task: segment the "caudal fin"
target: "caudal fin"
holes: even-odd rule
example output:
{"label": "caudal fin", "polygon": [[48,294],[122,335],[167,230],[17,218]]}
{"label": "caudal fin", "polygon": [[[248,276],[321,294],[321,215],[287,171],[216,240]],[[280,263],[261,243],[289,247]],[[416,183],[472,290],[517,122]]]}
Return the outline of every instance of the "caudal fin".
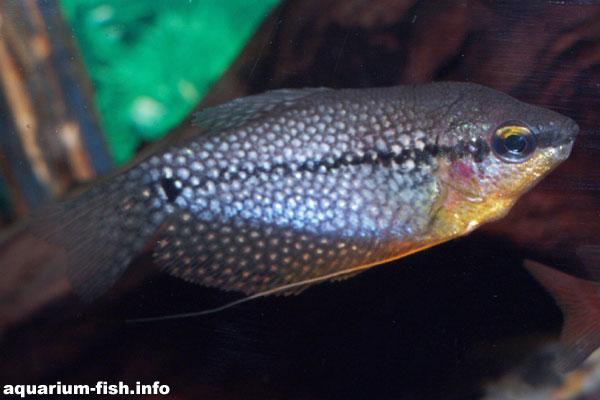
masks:
{"label": "caudal fin", "polygon": [[530,260],[526,260],[523,265],[552,295],[562,311],[564,321],[560,339],[561,347],[557,360],[557,366],[560,371],[567,372],[575,368],[580,364],[595,350],[600,346],[600,299],[599,294],[600,284],[580,279]]}
{"label": "caudal fin", "polygon": [[108,290],[122,274],[133,258],[139,254],[162,222],[152,204],[152,197],[139,188],[141,183],[128,179],[127,173],[105,181],[72,200],[43,208],[37,215],[33,224],[34,232],[40,237],[49,242],[64,248],[67,254],[67,272],[73,290],[85,300],[91,300]]}

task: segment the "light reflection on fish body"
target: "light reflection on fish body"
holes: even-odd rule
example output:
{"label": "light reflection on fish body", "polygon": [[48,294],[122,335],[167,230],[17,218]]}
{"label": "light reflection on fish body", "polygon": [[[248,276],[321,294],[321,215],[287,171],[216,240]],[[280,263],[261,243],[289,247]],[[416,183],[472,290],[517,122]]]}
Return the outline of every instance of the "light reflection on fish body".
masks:
{"label": "light reflection on fish body", "polygon": [[45,237],[67,248],[72,285],[85,297],[95,297],[110,287],[122,273],[130,261],[146,247],[153,246],[156,263],[174,275],[199,284],[252,294],[296,289],[318,281],[346,276],[374,265],[403,256],[468,233],[482,223],[501,217],[523,193],[566,158],[579,128],[572,120],[549,110],[525,104],[502,93],[475,84],[457,83],[436,83],[424,85],[374,89],[323,89],[280,90],[236,100],[198,113],[194,123],[205,132],[150,157],[125,172],[103,182],[72,201],[60,205],[41,220]]}

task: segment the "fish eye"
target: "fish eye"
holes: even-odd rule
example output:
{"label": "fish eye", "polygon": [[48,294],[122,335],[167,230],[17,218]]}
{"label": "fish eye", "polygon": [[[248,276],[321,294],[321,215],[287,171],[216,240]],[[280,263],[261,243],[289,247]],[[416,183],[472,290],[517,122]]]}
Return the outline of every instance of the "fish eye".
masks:
{"label": "fish eye", "polygon": [[520,122],[515,121],[511,121],[498,126],[492,136],[492,148],[495,154],[501,159],[508,162],[517,163],[526,161],[534,152],[536,148],[536,143],[535,136],[529,128]]}

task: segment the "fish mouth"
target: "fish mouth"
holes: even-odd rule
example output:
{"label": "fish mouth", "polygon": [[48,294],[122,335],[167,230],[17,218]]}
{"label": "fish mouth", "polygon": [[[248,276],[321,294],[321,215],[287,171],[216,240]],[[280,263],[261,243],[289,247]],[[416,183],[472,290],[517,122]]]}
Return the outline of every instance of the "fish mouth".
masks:
{"label": "fish mouth", "polygon": [[556,162],[560,162],[566,160],[570,155],[573,145],[574,141],[572,140],[569,142],[561,145],[557,148],[556,153],[555,160]]}
{"label": "fish mouth", "polygon": [[569,157],[574,143],[575,139],[579,132],[579,127],[575,121],[571,120],[567,120],[560,131],[565,132],[561,135],[563,138],[562,142],[557,148],[555,160],[558,161],[563,161]]}

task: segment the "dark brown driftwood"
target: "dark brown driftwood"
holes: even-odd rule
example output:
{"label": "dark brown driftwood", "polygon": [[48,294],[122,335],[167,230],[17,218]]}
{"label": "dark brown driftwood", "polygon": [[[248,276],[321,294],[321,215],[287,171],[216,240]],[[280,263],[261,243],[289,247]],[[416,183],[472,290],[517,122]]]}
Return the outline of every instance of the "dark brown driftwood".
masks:
{"label": "dark brown driftwood", "polygon": [[71,31],[62,18],[56,0],[40,2],[32,0],[0,2],[0,152],[2,159],[0,170],[7,181],[17,217],[24,217],[31,207],[37,206],[45,197],[61,195],[74,186],[91,180],[111,168],[111,162],[100,131],[92,100],[92,88],[81,62]]}
{"label": "dark brown driftwood", "polygon": [[[31,283],[22,271],[11,271],[11,284],[2,284],[15,303],[5,324],[0,349],[0,381],[5,382],[93,382],[97,379],[169,383],[177,398],[320,398],[465,398],[481,380],[503,370],[522,354],[527,344],[537,340],[536,332],[557,332],[561,315],[541,288],[520,268],[523,257],[532,257],[558,267],[581,269],[582,244],[591,253],[600,243],[600,188],[597,182],[600,166],[597,112],[600,108],[600,6],[565,2],[483,1],[298,0],[285,2],[266,21],[232,67],[215,86],[203,105],[273,88],[311,86],[352,87],[388,85],[446,79],[468,80],[503,90],[523,100],[556,109],[578,120],[583,132],[569,160],[522,200],[506,218],[468,237],[403,259],[338,284],[317,286],[296,297],[263,299],[213,316],[148,325],[124,324],[126,318],[203,309],[232,299],[217,291],[208,291],[161,274],[148,279],[151,261],[148,256],[138,259],[122,281],[107,296],[87,306],[70,296],[63,279],[49,273],[54,288],[36,291],[36,267],[30,268]],[[187,121],[172,137],[195,134]]]}

